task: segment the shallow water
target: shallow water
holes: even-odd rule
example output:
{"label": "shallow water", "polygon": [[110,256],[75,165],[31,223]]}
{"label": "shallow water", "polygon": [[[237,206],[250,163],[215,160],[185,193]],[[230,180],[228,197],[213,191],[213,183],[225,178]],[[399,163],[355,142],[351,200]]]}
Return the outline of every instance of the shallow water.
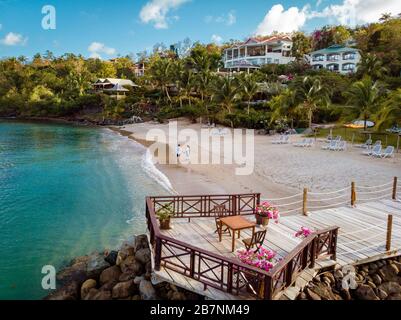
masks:
{"label": "shallow water", "polygon": [[143,147],[135,142],[125,137],[121,137],[106,129],[79,127],[67,125],[0,121],[0,299],[39,299],[48,293],[41,288],[41,270],[44,265],[52,265],[59,268],[73,257],[90,253],[96,250],[111,249],[119,245],[125,238],[145,231],[144,204],[146,195],[167,194],[168,180],[151,165]]}

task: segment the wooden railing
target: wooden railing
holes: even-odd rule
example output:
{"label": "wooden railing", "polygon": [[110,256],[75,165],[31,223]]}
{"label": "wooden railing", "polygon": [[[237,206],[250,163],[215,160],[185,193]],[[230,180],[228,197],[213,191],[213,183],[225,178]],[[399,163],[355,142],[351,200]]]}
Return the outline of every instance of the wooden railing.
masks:
{"label": "wooden railing", "polygon": [[184,218],[207,217],[213,217],[215,214],[213,210],[214,207],[224,205],[227,210],[227,214],[232,215],[249,215],[254,214],[256,206],[260,203],[260,193],[255,193],[251,194],[218,195],[177,196],[151,197],[155,211],[163,207],[170,206],[174,209],[174,218]]}
{"label": "wooden railing", "polygon": [[155,270],[159,271],[161,267],[168,269],[200,282],[205,288],[210,287],[238,296],[245,295],[250,295],[257,299],[271,299],[281,290],[291,285],[301,271],[308,267],[313,267],[316,259],[324,255],[329,255],[335,260],[338,228],[334,227],[320,231],[311,235],[293,250],[286,258],[281,261],[269,272],[247,265],[238,260],[222,256],[195,246],[167,236],[161,233],[156,216],[156,209],[169,204],[173,206],[178,218],[212,217],[213,213],[208,210],[216,205],[224,204],[231,205],[230,212],[237,215],[242,214],[247,215],[253,213],[260,196],[256,194],[241,195],[170,197],[147,197],[146,202],[146,215],[151,244],[153,248]]}

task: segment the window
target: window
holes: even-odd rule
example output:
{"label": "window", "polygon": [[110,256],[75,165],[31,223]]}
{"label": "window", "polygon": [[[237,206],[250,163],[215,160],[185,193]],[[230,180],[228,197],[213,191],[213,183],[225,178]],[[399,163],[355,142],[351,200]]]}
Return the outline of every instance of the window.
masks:
{"label": "window", "polygon": [[279,59],[275,59],[274,62],[275,64],[279,64],[280,60]]}
{"label": "window", "polygon": [[313,69],[318,70],[323,68],[323,65],[319,64],[317,64],[313,66]]}
{"label": "window", "polygon": [[313,61],[324,61],[324,55],[320,54],[315,55],[313,57]]}
{"label": "window", "polygon": [[356,58],[356,54],[353,52],[347,52],[343,54],[343,59],[346,60],[354,60]]}
{"label": "window", "polygon": [[333,71],[339,71],[339,65],[337,64],[328,64],[327,67],[328,70]]}
{"label": "window", "polygon": [[340,60],[340,54],[334,53],[336,54],[331,54],[327,55],[327,61],[336,61]]}
{"label": "window", "polygon": [[248,55],[251,56],[264,56],[265,54],[265,47],[263,46],[250,46],[252,47],[248,47]]}
{"label": "window", "polygon": [[345,71],[354,71],[355,69],[355,64],[351,63],[346,63],[348,64],[344,64],[342,67],[342,70]]}

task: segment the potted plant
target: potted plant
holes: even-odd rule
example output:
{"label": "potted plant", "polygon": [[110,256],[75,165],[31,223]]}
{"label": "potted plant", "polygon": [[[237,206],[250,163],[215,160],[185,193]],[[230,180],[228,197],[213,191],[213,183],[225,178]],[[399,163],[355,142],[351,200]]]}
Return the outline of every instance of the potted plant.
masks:
{"label": "potted plant", "polygon": [[170,225],[171,217],[174,216],[174,210],[172,206],[173,205],[167,205],[157,210],[156,215],[158,217],[160,224],[160,229],[162,230],[166,230],[170,229]]}
{"label": "potted plant", "polygon": [[256,220],[259,225],[267,226],[270,220],[275,220],[276,223],[278,223],[279,215],[280,217],[279,212],[277,208],[267,201],[265,201],[256,207],[255,214]]}

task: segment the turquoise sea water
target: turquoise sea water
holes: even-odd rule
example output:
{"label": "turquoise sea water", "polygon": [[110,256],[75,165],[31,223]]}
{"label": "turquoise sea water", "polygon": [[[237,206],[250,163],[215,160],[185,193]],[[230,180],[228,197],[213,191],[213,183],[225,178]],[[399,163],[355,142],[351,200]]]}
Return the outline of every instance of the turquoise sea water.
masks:
{"label": "turquoise sea water", "polygon": [[76,256],[83,255],[106,248],[114,248],[130,235],[145,232],[144,205],[146,195],[168,193],[162,182],[167,186],[168,182],[149,162],[143,147],[125,137],[121,137],[106,129],[79,127],[55,124],[8,122],[0,120],[0,299],[38,299],[47,294],[41,287],[41,270],[44,265],[52,265],[58,268]]}

